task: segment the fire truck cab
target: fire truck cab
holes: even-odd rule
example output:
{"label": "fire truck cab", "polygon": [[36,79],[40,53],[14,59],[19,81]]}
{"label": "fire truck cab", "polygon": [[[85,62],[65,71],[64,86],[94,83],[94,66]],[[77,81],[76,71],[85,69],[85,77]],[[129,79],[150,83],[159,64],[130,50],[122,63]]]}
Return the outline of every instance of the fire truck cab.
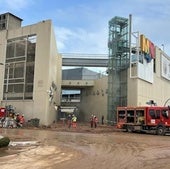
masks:
{"label": "fire truck cab", "polygon": [[137,131],[142,132],[153,132],[159,135],[164,135],[169,132],[170,132],[170,107],[150,106],[144,106],[142,107],[118,107],[117,110],[117,128],[122,129],[124,129],[129,132],[133,132]]}

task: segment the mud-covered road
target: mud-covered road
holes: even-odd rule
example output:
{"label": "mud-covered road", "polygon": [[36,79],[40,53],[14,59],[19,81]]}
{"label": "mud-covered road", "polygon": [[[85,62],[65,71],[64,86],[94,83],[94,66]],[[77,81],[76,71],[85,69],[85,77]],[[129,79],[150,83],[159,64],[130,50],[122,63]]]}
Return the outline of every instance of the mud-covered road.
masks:
{"label": "mud-covered road", "polygon": [[75,129],[67,130],[69,129],[55,130],[48,129],[43,130],[35,129],[4,129],[0,128],[0,134],[4,136],[9,136],[12,144],[7,148],[0,150],[0,168],[5,169],[30,169],[28,168],[37,169],[161,169],[170,169],[170,136],[161,136],[145,134],[130,133],[110,131],[109,133],[107,128],[104,130],[86,128],[83,130]]}

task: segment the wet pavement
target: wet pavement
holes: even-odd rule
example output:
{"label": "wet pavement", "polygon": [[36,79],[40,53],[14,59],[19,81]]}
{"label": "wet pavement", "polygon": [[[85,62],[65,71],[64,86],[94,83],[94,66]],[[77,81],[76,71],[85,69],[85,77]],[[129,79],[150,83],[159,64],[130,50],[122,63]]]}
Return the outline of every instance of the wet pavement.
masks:
{"label": "wet pavement", "polygon": [[60,128],[44,129],[6,129],[0,128],[0,135],[7,136],[10,138],[11,142],[8,148],[0,149],[0,168],[7,169],[13,169],[15,163],[15,168],[20,169],[26,169],[31,167],[35,169],[65,169],[69,168],[80,169],[126,169],[158,169],[159,168],[170,169],[170,136],[162,136],[143,134],[119,132],[111,131],[110,128],[104,128],[92,129],[87,126],[69,130],[64,126],[60,126]]}

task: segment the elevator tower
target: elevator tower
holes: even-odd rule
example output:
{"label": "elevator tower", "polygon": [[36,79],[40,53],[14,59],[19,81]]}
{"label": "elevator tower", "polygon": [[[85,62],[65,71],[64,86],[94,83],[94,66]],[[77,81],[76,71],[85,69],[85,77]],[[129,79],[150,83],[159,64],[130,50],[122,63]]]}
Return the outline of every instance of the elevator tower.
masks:
{"label": "elevator tower", "polygon": [[126,106],[127,104],[127,82],[128,78],[129,56],[129,27],[129,19],[116,16],[109,21],[109,29],[108,48],[109,52],[108,71],[108,109],[107,120],[111,122],[115,122],[116,120],[116,110],[117,106]]}

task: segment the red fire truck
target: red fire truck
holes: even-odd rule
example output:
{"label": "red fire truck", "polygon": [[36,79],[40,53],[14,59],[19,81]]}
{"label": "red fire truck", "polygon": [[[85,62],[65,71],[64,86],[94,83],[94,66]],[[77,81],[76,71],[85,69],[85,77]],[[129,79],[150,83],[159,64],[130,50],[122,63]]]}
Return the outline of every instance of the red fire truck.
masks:
{"label": "red fire truck", "polygon": [[136,132],[134,131],[143,132],[153,132],[159,135],[164,135],[169,132],[170,132],[170,107],[149,106],[145,106],[143,107],[118,107],[117,110],[117,128],[122,129],[124,129],[129,132]]}

